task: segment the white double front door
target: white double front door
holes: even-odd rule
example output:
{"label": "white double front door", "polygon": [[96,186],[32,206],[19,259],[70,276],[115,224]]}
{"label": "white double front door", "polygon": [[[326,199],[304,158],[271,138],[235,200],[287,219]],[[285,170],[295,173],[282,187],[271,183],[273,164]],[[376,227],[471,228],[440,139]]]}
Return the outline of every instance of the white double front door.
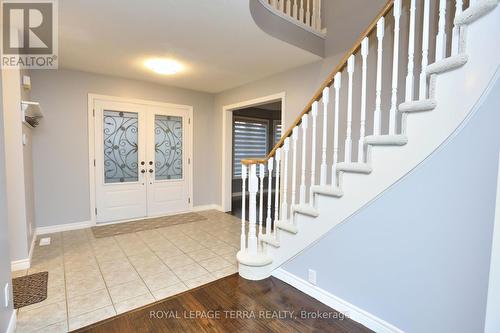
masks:
{"label": "white double front door", "polygon": [[190,109],[185,107],[162,106],[94,99],[95,132],[95,171],[96,193],[96,219],[98,223],[142,218],[188,211],[191,207],[190,188],[191,138]]}

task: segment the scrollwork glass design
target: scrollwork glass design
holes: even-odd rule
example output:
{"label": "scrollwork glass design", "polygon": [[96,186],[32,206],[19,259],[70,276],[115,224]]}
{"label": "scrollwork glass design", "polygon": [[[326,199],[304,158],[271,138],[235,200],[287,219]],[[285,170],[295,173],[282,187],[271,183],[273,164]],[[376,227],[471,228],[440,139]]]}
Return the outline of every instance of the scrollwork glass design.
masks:
{"label": "scrollwork glass design", "polygon": [[106,110],[103,112],[104,144],[104,173],[105,183],[113,183],[134,182],[138,181],[138,113],[111,111]]}
{"label": "scrollwork glass design", "polygon": [[169,180],[182,179],[183,175],[183,132],[182,117],[159,115],[155,115],[155,180]]}

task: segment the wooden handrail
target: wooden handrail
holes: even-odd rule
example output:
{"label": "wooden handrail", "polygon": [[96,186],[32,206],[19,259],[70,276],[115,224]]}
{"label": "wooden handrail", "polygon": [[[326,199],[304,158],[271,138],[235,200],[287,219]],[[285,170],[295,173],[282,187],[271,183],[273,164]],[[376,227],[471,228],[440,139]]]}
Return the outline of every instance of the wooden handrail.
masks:
{"label": "wooden handrail", "polygon": [[394,0],[388,0],[382,9],[378,14],[371,22],[368,26],[360,35],[352,48],[348,50],[338,64],[324,82],[294,122],[283,135],[280,140],[266,157],[260,158],[243,159],[241,162],[245,165],[262,164],[266,163],[269,159],[275,155],[277,149],[283,146],[285,139],[291,135],[294,127],[300,125],[302,116],[310,112],[314,102],[319,101],[322,97],[324,88],[332,86],[336,74],[344,69],[350,56],[358,51],[364,38],[369,36],[375,29],[378,21],[388,13],[393,8]]}

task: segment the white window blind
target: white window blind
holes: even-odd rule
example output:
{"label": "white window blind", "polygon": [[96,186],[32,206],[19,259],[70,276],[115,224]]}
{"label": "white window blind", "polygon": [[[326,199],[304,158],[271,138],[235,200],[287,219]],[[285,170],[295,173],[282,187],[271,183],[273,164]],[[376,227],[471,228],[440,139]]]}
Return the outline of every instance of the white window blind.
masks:
{"label": "white window blind", "polygon": [[274,120],[273,123],[274,142],[273,146],[277,144],[281,138],[282,134],[282,125],[280,120]]}
{"label": "white window blind", "polygon": [[264,157],[267,155],[268,145],[268,128],[269,124],[266,120],[238,117],[234,117],[233,142],[233,177],[237,178],[241,177],[241,160],[247,158],[260,157]]}

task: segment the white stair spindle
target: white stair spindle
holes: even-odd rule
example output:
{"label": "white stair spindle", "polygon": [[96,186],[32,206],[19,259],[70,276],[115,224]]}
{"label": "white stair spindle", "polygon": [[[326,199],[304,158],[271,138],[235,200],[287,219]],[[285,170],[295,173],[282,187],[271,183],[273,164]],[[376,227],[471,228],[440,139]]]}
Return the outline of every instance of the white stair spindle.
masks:
{"label": "white stair spindle", "polygon": [[313,7],[312,10],[312,18],[311,25],[315,30],[317,26],[317,0],[312,0]]}
{"label": "white stair spindle", "polygon": [[[319,102],[315,101],[312,106],[311,116],[312,118],[312,124],[311,147],[311,178],[310,185],[311,187],[315,185],[316,179],[315,181],[316,175],[316,144],[317,124],[318,106]],[[313,193],[310,187],[309,197],[309,201],[310,205],[313,205]]]}
{"label": "white stair spindle", "polygon": [[439,5],[439,14],[438,29],[438,33],[436,39],[436,52],[435,61],[439,61],[446,57],[446,33],[445,29],[446,25],[446,10],[447,0],[440,0]]}
{"label": "white stair spindle", "polygon": [[286,0],[277,0],[279,1],[278,3],[278,7],[279,11],[284,12],[285,12],[285,6],[284,4]]}
{"label": "white stair spindle", "polygon": [[306,9],[305,20],[305,24],[309,26],[311,25],[311,18],[310,5],[310,1],[312,0],[306,0]]}
{"label": "white stair spindle", "polygon": [[394,21],[394,35],[393,58],[392,85],[391,104],[389,118],[389,134],[393,136],[396,132],[396,117],[397,105],[398,81],[399,59],[399,42],[400,26],[401,4],[401,0],[395,0],[393,9]]}
{"label": "white stair spindle", "polygon": [[267,202],[267,206],[266,227],[266,235],[270,234],[271,227],[272,221],[271,213],[272,207],[272,178],[274,166],[274,158],[271,157],[268,161],[267,165],[268,173],[268,187]]}
{"label": "white stair spindle", "polygon": [[[454,26],[452,30],[452,55],[457,55],[459,52],[459,48],[460,36],[461,28],[458,26]],[[463,9],[463,0],[456,0],[455,14],[455,18],[456,17],[462,13]]]}
{"label": "white stair spindle", "polygon": [[270,0],[270,3],[273,8],[278,9],[278,0]]}
{"label": "white stair spindle", "polygon": [[327,179],[327,161],[326,163],[327,155],[327,130],[328,126],[327,121],[328,110],[329,98],[329,89],[327,86],[323,91],[322,99],[323,103],[323,125],[322,148],[322,157],[320,177],[320,185],[322,186],[326,185]]}
{"label": "white stair spindle", "polygon": [[345,162],[350,163],[352,160],[352,113],[353,77],[355,61],[355,56],[351,55],[348,59],[347,65],[348,79],[348,94],[347,117],[347,126],[345,144],[344,154],[344,158]]}
{"label": "white stair spindle", "polygon": [[241,234],[241,239],[240,243],[241,251],[245,251],[246,249],[246,190],[247,170],[247,166],[242,164],[242,169],[241,173],[242,177],[242,216],[241,221],[242,219]]}
{"label": "white stair spindle", "polygon": [[384,28],[385,20],[383,16],[377,23],[377,39],[378,45],[377,66],[376,89],[376,104],[374,114],[373,135],[381,135],[381,102],[382,84],[382,80],[383,46]]}
{"label": "white stair spindle", "polygon": [[358,144],[358,162],[361,163],[364,161],[364,145],[366,122],[366,96],[367,74],[367,59],[369,47],[369,41],[368,37],[365,37],[362,42],[361,46],[362,64],[362,80],[361,103],[360,128],[360,134]]}
{"label": "white stair spindle", "polygon": [[316,29],[317,31],[321,31],[322,27],[321,10],[322,12],[322,0],[317,0],[318,2],[318,11],[316,23]]}
{"label": "white stair spindle", "polygon": [[257,249],[256,222],[256,217],[257,209],[256,196],[258,188],[258,179],[256,173],[256,165],[252,164],[250,167],[249,182],[249,223],[248,246],[248,250],[250,254],[255,255],[257,254]]}
{"label": "white stair spindle", "polygon": [[280,221],[287,221],[289,217],[288,212],[288,204],[287,200],[288,194],[288,175],[289,155],[290,143],[290,139],[291,138],[287,137],[284,142],[283,149],[283,179],[282,177],[283,192],[281,215]]}
{"label": "white stair spindle", "polygon": [[339,123],[340,99],[341,77],[341,72],[337,72],[334,78],[335,98],[334,124],[334,131],[333,135],[334,139],[333,150],[332,178],[332,186],[337,188],[337,174],[338,152],[339,130]]}
{"label": "white stair spindle", "polygon": [[299,12],[299,18],[300,22],[304,23],[304,0],[301,0]]}
{"label": "white stair spindle", "polygon": [[306,156],[307,148],[307,137],[308,119],[308,115],[306,114],[302,116],[302,120],[301,125],[303,134],[302,137],[302,143],[301,166],[301,180],[299,198],[300,205],[305,204],[306,198],[306,187],[305,183],[306,179],[306,164],[307,160]]}
{"label": "white stair spindle", "polygon": [[290,16],[292,16],[292,3],[291,1],[293,0],[286,0],[286,14]]}
{"label": "white stair spindle", "polygon": [[259,196],[260,194],[259,201],[259,237],[263,236],[262,235],[263,221],[263,212],[264,204],[263,200],[264,184],[265,172],[265,168],[264,164],[259,164]]}
{"label": "white stair spindle", "polygon": [[276,163],[275,167],[276,173],[275,196],[274,201],[275,199],[274,206],[274,218],[273,233],[276,237],[276,233],[275,226],[276,224],[279,220],[279,208],[280,186],[280,170],[281,152],[281,148],[276,151],[275,158]]}
{"label": "white stair spindle", "polygon": [[298,12],[298,5],[297,1],[299,0],[294,0],[293,7],[293,18],[294,18],[298,20],[299,19]]}
{"label": "white stair spindle", "polygon": [[410,9],[410,22],[409,33],[408,60],[406,81],[405,92],[405,102],[409,102],[413,100],[414,86],[414,64],[415,34],[415,30],[416,0],[411,0]]}
{"label": "white stair spindle", "polygon": [[292,163],[292,179],[291,200],[291,206],[297,205],[296,204],[296,188],[297,166],[297,147],[298,131],[298,127],[293,128],[292,137],[292,152],[293,156]]}
{"label": "white stair spindle", "polygon": [[422,50],[422,60],[420,77],[419,88],[419,99],[422,100],[426,99],[427,93],[427,80],[426,69],[428,65],[428,58],[429,36],[429,26],[430,4],[430,0],[424,0],[423,25]]}

